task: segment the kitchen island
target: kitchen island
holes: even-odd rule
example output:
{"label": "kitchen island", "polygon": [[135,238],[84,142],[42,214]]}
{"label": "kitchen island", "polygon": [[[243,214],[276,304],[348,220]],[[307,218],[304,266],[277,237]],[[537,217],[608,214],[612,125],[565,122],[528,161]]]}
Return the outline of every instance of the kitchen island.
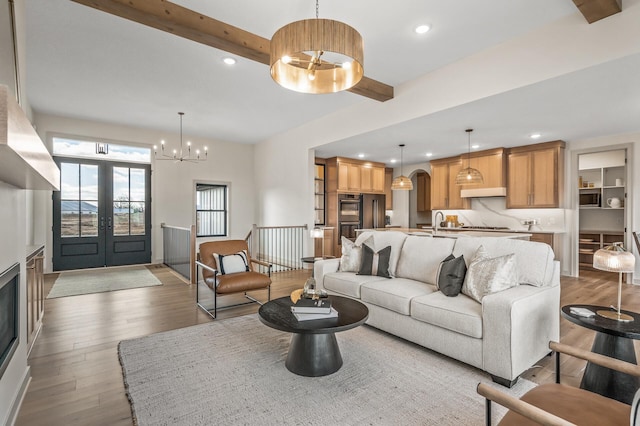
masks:
{"label": "kitchen island", "polygon": [[422,235],[443,238],[483,237],[504,238],[528,240],[531,238],[532,234],[523,232],[496,232],[476,230],[450,230],[446,228],[440,228],[436,233],[432,229],[406,228],[402,228],[391,227],[387,228],[361,229],[356,229],[356,235],[358,235],[362,232],[375,230],[376,231],[392,231],[403,232],[412,235]]}

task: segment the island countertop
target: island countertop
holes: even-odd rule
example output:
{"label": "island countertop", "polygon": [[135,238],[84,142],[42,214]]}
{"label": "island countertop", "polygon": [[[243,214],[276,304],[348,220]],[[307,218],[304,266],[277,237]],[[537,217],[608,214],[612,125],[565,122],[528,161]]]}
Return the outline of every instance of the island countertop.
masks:
{"label": "island countertop", "polygon": [[358,234],[362,232],[374,230],[379,231],[394,231],[406,233],[412,235],[430,235],[434,237],[452,238],[469,237],[481,237],[504,238],[519,239],[528,240],[532,235],[531,233],[517,232],[498,232],[469,230],[453,230],[439,229],[437,233],[434,234],[433,230],[428,229],[410,228],[398,228],[391,227],[387,228],[365,229],[357,229],[356,232]]}

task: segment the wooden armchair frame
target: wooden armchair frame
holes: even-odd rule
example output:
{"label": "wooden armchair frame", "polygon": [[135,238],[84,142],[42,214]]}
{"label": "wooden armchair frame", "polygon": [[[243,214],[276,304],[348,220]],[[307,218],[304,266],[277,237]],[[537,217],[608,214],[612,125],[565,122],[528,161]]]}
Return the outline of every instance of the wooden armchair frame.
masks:
{"label": "wooden armchair frame", "polygon": [[[196,297],[197,305],[213,318],[216,319],[218,309],[225,309],[255,303],[262,305],[263,303],[247,293],[251,291],[267,290],[267,301],[270,301],[270,292],[272,264],[249,257],[249,263],[263,266],[268,268],[267,276],[269,280],[264,280],[264,283],[256,287],[255,282],[256,274],[265,275],[257,272],[254,272],[252,266],[250,271],[233,274],[228,274],[227,276],[233,275],[236,282],[232,289],[224,288],[223,291],[219,291],[218,283],[220,278],[224,276],[215,268],[215,261],[210,259],[205,263],[199,254],[196,263],[196,276],[200,277],[201,267],[202,269],[202,283],[198,278],[196,286]],[[228,245],[228,247],[222,247],[221,254],[226,255],[234,253],[241,250],[247,250],[246,242],[242,240],[230,240],[205,243],[200,244],[201,250],[204,245],[209,244],[215,246],[216,243],[222,245]],[[218,307],[218,297],[222,295],[237,294],[244,293],[244,297],[249,301]],[[203,304],[201,300],[200,288],[201,284],[206,285],[208,289],[213,292],[213,309]],[[238,279],[242,280],[243,274],[247,276],[248,282],[246,286],[237,283]]]}
{"label": "wooden armchair frame", "polygon": [[[486,425],[491,426],[491,402],[493,401],[526,418],[543,425],[556,426],[569,426],[574,424],[545,410],[544,407],[539,407],[511,396],[480,382],[477,387],[477,392],[486,398]],[[555,368],[556,380],[555,384],[560,385],[560,354],[562,353],[579,358],[598,365],[632,375],[640,377],[640,366],[630,363],[566,345],[556,342],[549,342],[549,348],[556,353]],[[549,405],[554,404],[561,405],[565,402],[561,400],[549,401]],[[640,413],[636,412],[633,418],[637,420]],[[612,399],[612,404],[622,404]],[[630,416],[632,406],[628,406]],[[591,393],[584,389],[583,392]]]}

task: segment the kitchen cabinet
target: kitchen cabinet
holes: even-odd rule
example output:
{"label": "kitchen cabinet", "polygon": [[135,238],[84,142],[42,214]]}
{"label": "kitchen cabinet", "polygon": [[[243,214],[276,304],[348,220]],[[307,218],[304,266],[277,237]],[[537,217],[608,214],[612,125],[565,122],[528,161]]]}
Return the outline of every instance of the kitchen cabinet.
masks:
{"label": "kitchen cabinet", "polygon": [[43,272],[44,246],[36,246],[28,249],[29,254],[26,259],[27,283],[27,351],[29,353],[36,339],[42,325],[42,321],[44,313],[44,276]]}
{"label": "kitchen cabinet", "polygon": [[383,164],[339,157],[334,157],[326,160],[327,185],[326,192],[361,193],[376,193],[381,194],[385,192],[385,169]]}
{"label": "kitchen cabinet", "polygon": [[565,144],[562,140],[532,145],[524,146],[510,149],[508,159],[507,200],[506,204],[507,208],[559,208],[561,203],[564,175],[564,152]]}
{"label": "kitchen cabinet", "polygon": [[320,238],[314,239],[314,257],[334,257],[334,248],[333,244],[334,240],[334,227],[323,227],[323,237],[321,240]]}
{"label": "kitchen cabinet", "polygon": [[393,193],[391,189],[393,178],[393,168],[385,168],[384,173],[384,182],[385,204],[385,210],[393,210]]}
{"label": "kitchen cabinet", "polygon": [[430,210],[449,209],[469,209],[470,203],[468,199],[463,199],[460,194],[461,186],[456,184],[455,180],[458,173],[463,167],[460,157],[431,160],[431,192],[430,197],[431,203]]}
{"label": "kitchen cabinet", "polygon": [[417,211],[422,212],[431,211],[431,179],[428,173],[420,172],[416,176],[417,183],[416,187],[417,194]]}
{"label": "kitchen cabinet", "polygon": [[474,184],[464,185],[464,189],[491,188],[506,187],[506,181],[507,161],[504,148],[494,149],[471,153],[469,159],[465,161],[466,156],[462,155],[462,163],[465,168],[467,164],[480,171],[483,177],[483,183],[479,184]]}

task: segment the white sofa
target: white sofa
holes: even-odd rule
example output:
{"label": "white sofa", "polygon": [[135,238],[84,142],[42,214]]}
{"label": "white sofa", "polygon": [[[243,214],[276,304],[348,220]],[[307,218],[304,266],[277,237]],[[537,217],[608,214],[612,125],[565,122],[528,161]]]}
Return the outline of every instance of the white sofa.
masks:
{"label": "white sofa", "polygon": [[[559,265],[550,246],[542,243],[511,239],[486,237],[476,238],[436,238],[412,235],[391,231],[362,233],[357,240],[356,245],[373,236],[373,249],[377,251],[387,246],[392,246],[389,268],[392,279],[339,271],[340,258],[316,261],[314,273],[318,287],[324,288],[328,293],[358,299],[370,309],[367,324],[423,346],[481,369],[491,374],[493,380],[506,386],[512,386],[520,375],[549,353],[548,342],[559,340],[559,314],[560,292]],[[519,285],[484,297],[481,304],[462,293],[455,297],[447,297],[435,287],[436,276],[440,262],[451,253],[457,257],[463,254],[467,266],[481,244],[492,258],[515,253]]]}

